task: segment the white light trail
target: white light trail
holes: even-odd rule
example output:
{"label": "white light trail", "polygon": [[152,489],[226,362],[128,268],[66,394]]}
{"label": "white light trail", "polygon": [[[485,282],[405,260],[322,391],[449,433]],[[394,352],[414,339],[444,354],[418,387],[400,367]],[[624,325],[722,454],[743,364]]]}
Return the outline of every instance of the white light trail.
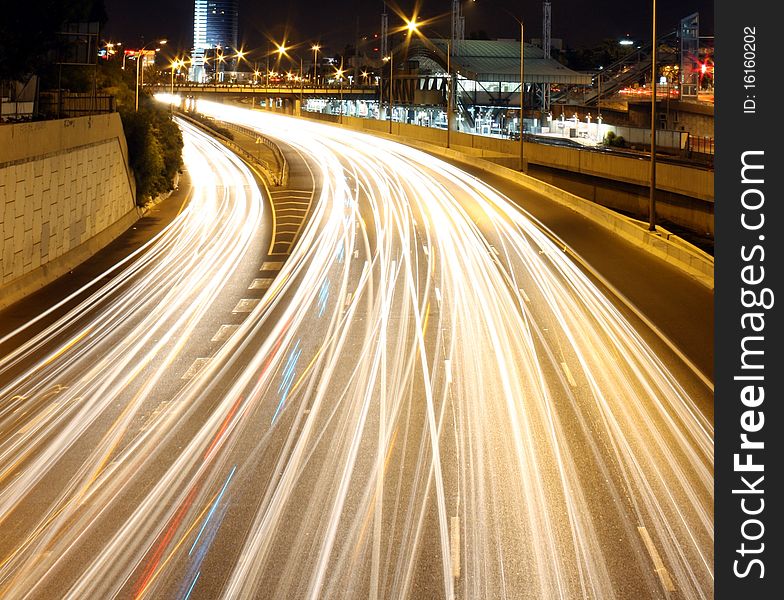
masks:
{"label": "white light trail", "polygon": [[[0,513],[15,520],[7,543],[0,543],[0,593],[13,598],[57,589],[62,597],[172,597],[182,590],[211,597],[663,598],[665,580],[685,599],[712,597],[713,430],[682,386],[610,300],[508,198],[462,171],[414,148],[316,123],[200,101],[201,112],[252,128],[288,143],[306,159],[319,184],[314,211],[296,248],[261,301],[192,381],[160,398],[167,402],[142,429],[134,420],[156,395],[229,272],[237,267],[261,213],[243,166],[214,147],[197,154],[202,137],[190,131],[189,170],[204,190],[218,190],[232,180],[233,201],[212,199],[211,210],[198,211],[198,197],[180,220],[181,232],[160,237],[146,252],[157,257],[98,290],[60,324],[0,363],[7,370],[63,330],[68,340],[47,346],[49,355],[1,389],[0,425],[7,434],[0,444]],[[55,483],[54,491],[28,508],[44,481]]]}

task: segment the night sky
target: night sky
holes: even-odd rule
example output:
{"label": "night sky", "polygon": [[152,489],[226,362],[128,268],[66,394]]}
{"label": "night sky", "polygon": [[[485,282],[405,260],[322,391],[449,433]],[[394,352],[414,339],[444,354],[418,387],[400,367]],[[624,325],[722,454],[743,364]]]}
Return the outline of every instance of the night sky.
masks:
{"label": "night sky", "polygon": [[[266,48],[268,38],[278,40],[288,31],[287,39],[291,42],[306,42],[317,39],[339,49],[354,39],[358,20],[360,34],[379,33],[382,0],[239,0],[240,37],[246,48]],[[647,40],[650,36],[650,0],[552,0],[552,38],[563,38],[566,46],[574,48],[593,45],[606,38],[619,38],[629,33],[634,40]],[[129,46],[141,39],[149,40],[166,37],[179,49],[188,49],[192,42],[193,0],[105,0],[109,19],[106,28],[106,37],[123,41]],[[518,25],[498,7],[503,6],[516,15],[521,11],[526,27],[526,40],[541,37],[542,5],[541,1],[501,0],[479,0],[465,3],[466,35],[483,29],[490,37],[516,37]],[[713,35],[713,0],[658,0],[658,28],[661,33],[674,29],[679,19],[693,12],[700,12],[701,35]],[[431,28],[449,35],[451,0],[430,0],[418,3],[410,0],[403,0],[398,4],[403,14],[410,15],[418,4],[421,19],[444,15]],[[399,23],[399,19],[390,10],[390,29]]]}

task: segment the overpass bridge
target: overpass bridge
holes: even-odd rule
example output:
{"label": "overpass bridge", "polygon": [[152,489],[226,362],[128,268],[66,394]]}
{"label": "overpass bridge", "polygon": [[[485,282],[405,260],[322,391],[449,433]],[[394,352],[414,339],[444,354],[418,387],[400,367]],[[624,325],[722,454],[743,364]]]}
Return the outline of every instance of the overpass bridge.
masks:
{"label": "overpass bridge", "polygon": [[172,92],[186,96],[221,97],[250,97],[296,99],[323,98],[340,98],[358,100],[368,100],[379,99],[379,87],[374,85],[333,86],[289,85],[276,84],[272,85],[257,84],[211,83],[206,84],[190,83],[172,85],[163,84],[151,85],[150,89],[154,92]]}

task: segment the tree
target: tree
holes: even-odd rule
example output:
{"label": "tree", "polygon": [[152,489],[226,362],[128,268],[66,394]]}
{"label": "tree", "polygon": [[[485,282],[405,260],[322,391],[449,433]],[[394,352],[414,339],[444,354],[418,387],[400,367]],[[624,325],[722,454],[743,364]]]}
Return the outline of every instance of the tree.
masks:
{"label": "tree", "polygon": [[136,182],[138,204],[143,205],[146,201],[172,189],[174,177],[183,164],[182,159],[183,140],[179,128],[172,120],[168,111],[150,99],[144,99],[138,112],[130,109],[120,111],[128,147],[129,160]]}

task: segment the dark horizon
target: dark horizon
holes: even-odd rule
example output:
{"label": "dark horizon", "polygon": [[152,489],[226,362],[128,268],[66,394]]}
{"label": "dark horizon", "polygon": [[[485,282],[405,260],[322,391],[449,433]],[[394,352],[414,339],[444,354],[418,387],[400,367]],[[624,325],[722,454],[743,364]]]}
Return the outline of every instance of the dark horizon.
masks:
{"label": "dark horizon", "polygon": [[[334,52],[353,42],[357,34],[371,36],[379,31],[383,3],[349,0],[329,4],[307,0],[279,3],[255,3],[248,0],[239,0],[239,43],[247,49],[263,49],[269,40],[281,41],[284,36],[291,44],[318,40],[330,46]],[[557,0],[552,3],[552,38],[563,39],[564,47],[575,48],[595,46],[605,39],[616,39],[629,35],[633,39],[644,42],[650,38],[650,2],[622,2],[618,0],[597,0],[589,5],[575,0]],[[121,0],[105,0],[109,20],[105,28],[105,37],[129,43],[166,37],[177,50],[188,50],[192,45],[193,0],[161,0],[131,4]],[[496,0],[492,1],[465,2],[466,38],[475,32],[484,32],[491,38],[519,38],[519,26],[503,9],[517,15],[520,9],[518,0]],[[684,3],[673,0],[658,0],[658,27],[660,34],[673,30],[680,19],[694,12],[700,12],[700,35],[713,36],[713,3],[708,0],[688,0]],[[437,19],[430,27],[431,34],[449,35],[451,2],[443,0],[426,4],[409,1],[399,3],[400,12],[405,15],[419,14],[419,18]],[[541,38],[542,20],[542,3],[533,3],[523,8],[522,16],[526,26],[525,39]],[[390,29],[401,23],[400,18],[390,9]]]}

